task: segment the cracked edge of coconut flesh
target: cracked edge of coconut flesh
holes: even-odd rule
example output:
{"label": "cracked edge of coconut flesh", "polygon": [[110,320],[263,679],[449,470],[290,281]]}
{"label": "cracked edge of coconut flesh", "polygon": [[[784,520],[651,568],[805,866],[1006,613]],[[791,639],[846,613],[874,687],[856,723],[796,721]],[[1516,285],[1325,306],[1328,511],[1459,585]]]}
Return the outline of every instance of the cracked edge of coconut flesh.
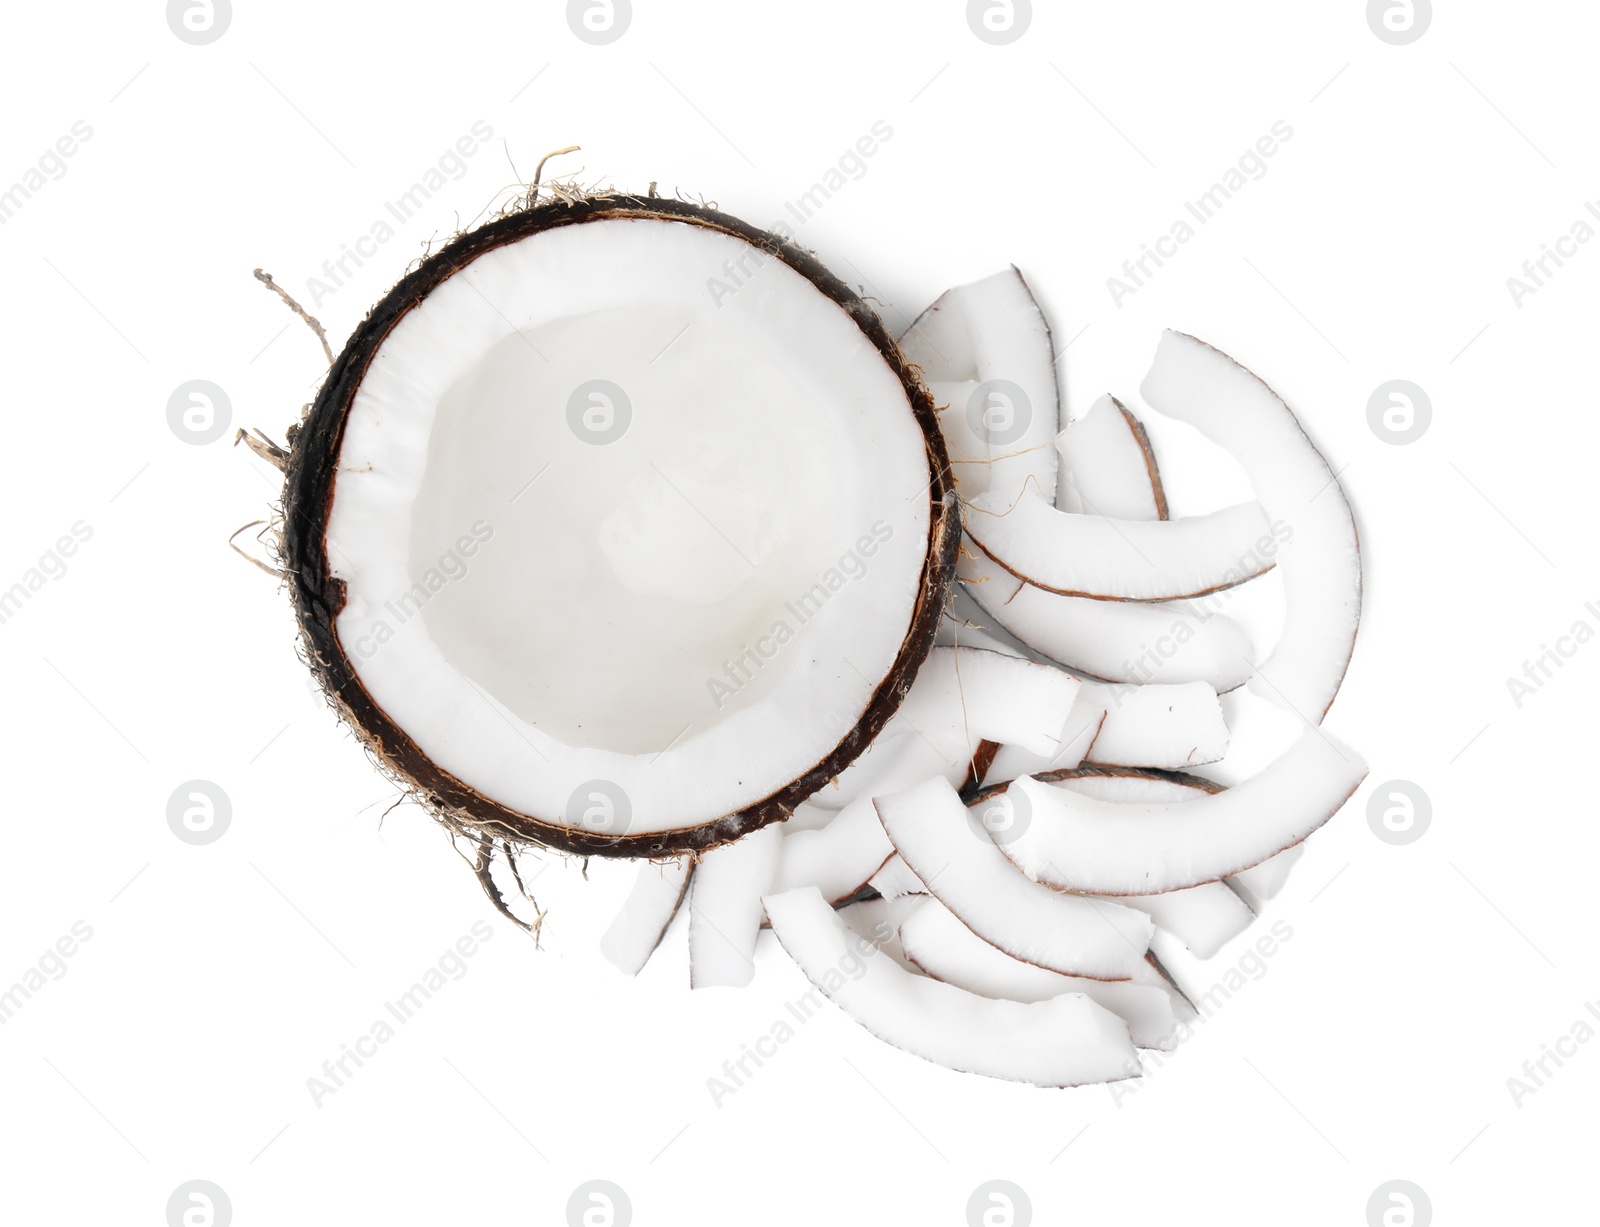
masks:
{"label": "cracked edge of coconut flesh", "polygon": [[625,193],[569,191],[526,208],[512,208],[488,225],[460,235],[427,258],[377,305],[337,358],[315,406],[291,432],[284,505],[280,513],[284,536],[279,572],[288,577],[301,620],[303,658],[316,675],[337,714],[352,729],[380,768],[453,833],[508,851],[537,848],[584,855],[661,856],[718,846],[759,825],[782,820],[803,798],[871,742],[909,685],[912,670],[889,671],[860,722],[823,763],[758,803],[697,827],[618,838],[545,821],[493,802],[432,764],[366,693],[329,628],[341,600],[326,578],[326,559],[318,547],[322,517],[312,510],[329,506],[339,413],[360,384],[368,360],[409,303],[449,274],[447,270],[509,239],[485,239],[486,232],[509,226],[521,237],[575,219],[575,215],[663,216],[722,229],[756,245],[762,243],[835,299],[902,377],[915,416],[927,418],[933,512],[924,572],[906,643],[931,642],[943,607],[943,585],[928,580],[952,570],[959,535],[957,506],[942,482],[949,482],[947,464],[933,450],[939,437],[930,398],[872,311],[808,252],[735,219],[685,202]]}
{"label": "cracked edge of coconut flesh", "polygon": [[803,887],[764,898],[766,913],[779,943],[813,985],[872,1035],[899,1049],[950,1069],[1046,1087],[1063,1087],[1122,1080],[1141,1072],[1138,1056],[1125,1020],[1081,993],[1066,993],[1041,1002],[1021,1003],[980,996],[932,978],[913,974],[887,956],[870,940],[854,933],[814,887]]}

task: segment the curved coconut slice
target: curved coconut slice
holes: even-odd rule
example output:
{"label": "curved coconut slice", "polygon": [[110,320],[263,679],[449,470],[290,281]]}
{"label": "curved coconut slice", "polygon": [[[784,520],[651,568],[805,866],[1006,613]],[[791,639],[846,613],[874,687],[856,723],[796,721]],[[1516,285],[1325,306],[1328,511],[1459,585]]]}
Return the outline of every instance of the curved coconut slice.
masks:
{"label": "curved coconut slice", "polygon": [[1163,521],[1135,521],[1063,512],[1031,491],[1015,499],[995,490],[970,500],[963,520],[968,535],[979,548],[1017,578],[1061,595],[1130,601],[1161,601],[1202,595],[1230,587],[1271,570],[1272,562],[1263,559],[1260,542],[1273,542],[1270,525],[1260,503],[1239,504],[1210,514]]}
{"label": "curved coconut slice", "polygon": [[[887,722],[936,633],[960,533],[932,400],[871,309],[805,251],[726,215],[677,201],[615,195],[549,202],[484,225],[431,256],[375,307],[338,360],[295,442],[285,483],[286,561],[311,662],[346,717],[382,761],[453,817],[583,854],[660,855],[712,847],[783,816],[852,761]],[[759,289],[720,293],[725,268],[761,266]]]}
{"label": "curved coconut slice", "polygon": [[1104,980],[1128,979],[1147,951],[1153,926],[1147,916],[1131,908],[1058,892],[1022,876],[986,830],[982,816],[968,810],[948,781],[936,778],[907,791],[874,799],[881,823],[899,855],[933,895],[980,937],[1015,958],[1065,974]]}
{"label": "curved coconut slice", "polygon": [[1156,460],[1144,427],[1117,399],[1106,394],[1094,403],[1087,414],[1070,424],[1055,441],[1060,461],[1056,505],[1061,511],[1094,514],[1124,520],[1167,520],[1168,507]]}
{"label": "curved coconut slice", "polygon": [[1229,732],[1216,691],[1201,681],[1179,685],[1156,684],[1145,686],[1085,684],[1081,701],[1101,706],[1106,718],[1086,756],[1095,762],[1110,765],[1179,769],[1220,761],[1225,756],[1229,743]]}
{"label": "curved coconut slice", "polygon": [[647,862],[640,866],[635,882],[620,911],[601,939],[600,948],[605,958],[626,974],[637,976],[657,948],[684,898],[693,868],[691,858],[679,857],[663,863]]}
{"label": "curved coconut slice", "polygon": [[[1117,896],[1116,901],[1147,913],[1157,927],[1170,933],[1198,958],[1210,958],[1253,923],[1255,911],[1223,880],[1168,893],[1151,895]],[[1120,804],[1141,801],[1160,802],[1189,799],[1224,790],[1208,781],[1186,788],[1173,773],[1119,773],[1112,769],[1092,767],[1049,773],[1036,778],[1055,787]],[[980,791],[970,804],[973,808],[993,806],[998,799],[1006,797],[1011,785],[1004,784]]]}
{"label": "curved coconut slice", "polygon": [[701,854],[690,895],[689,944],[691,988],[747,985],[754,976],[754,954],[764,916],[760,898],[770,890],[782,837],[781,827],[772,826],[757,830],[735,842]]}
{"label": "curved coconut slice", "polygon": [[[1115,803],[1190,800],[1201,794],[1225,792],[1225,786],[1202,777],[1174,772],[1087,765],[1072,771],[1051,772],[1038,777],[1043,781],[1100,800]],[[1304,852],[1305,845],[1300,843],[1224,880],[1241,894],[1246,905],[1255,910],[1280,892],[1293,866]]]}
{"label": "curved coconut slice", "polygon": [[1028,877],[1060,889],[1100,895],[1148,895],[1180,890],[1236,874],[1303,840],[1338,811],[1367,773],[1357,755],[1315,727],[1260,774],[1221,793],[1172,802],[1116,803],[1097,800],[1025,777],[1010,786],[1025,798],[1031,820],[1008,836],[1002,850]]}
{"label": "curved coconut slice", "polygon": [[953,452],[978,462],[961,464],[954,472],[961,492],[969,497],[990,489],[1015,497],[1028,487],[1053,498],[1056,487],[1057,456],[1051,442],[1060,429],[1060,407],[1053,343],[1048,325],[1021,273],[1013,266],[982,280],[948,290],[915,321],[900,340],[901,351],[948,398],[939,422]]}
{"label": "curved coconut slice", "polygon": [[1243,626],[1227,616],[1177,604],[1098,600],[1060,595],[1021,581],[985,554],[964,551],[958,559],[958,576],[965,587],[999,624],[1029,647],[1071,669],[1105,680],[1128,683],[1150,682],[1157,674],[1164,683],[1203,681],[1220,692],[1235,688],[1250,677],[1254,648]]}
{"label": "curved coconut slice", "polygon": [[929,976],[981,996],[1027,1003],[1048,1000],[1066,993],[1082,993],[1126,1021],[1134,1044],[1142,1048],[1170,1049],[1175,1046],[1176,1018],[1171,993],[1152,985],[1127,982],[1108,982],[1063,975],[1013,959],[974,934],[935,899],[924,900],[900,925],[899,938],[905,958]]}
{"label": "curved coconut slice", "polygon": [[910,972],[875,950],[872,943],[852,933],[817,891],[805,888],[766,897],[764,902],[775,936],[811,982],[873,1035],[914,1055],[955,1070],[1044,1086],[1068,1086],[1117,1080],[1136,1075],[1141,1068],[1125,1022],[1084,995],[1071,993],[1033,1004],[992,1000]]}
{"label": "curved coconut slice", "polygon": [[1154,363],[1140,390],[1150,405],[1168,416],[1189,423],[1240,460],[1271,520],[1283,526],[1277,557],[1282,567],[1286,609],[1282,634],[1270,657],[1259,666],[1251,688],[1313,721],[1319,721],[1333,701],[1348,666],[1359,622],[1362,584],[1358,536],[1351,510],[1333,473],[1287,405],[1264,381],[1223,353],[1187,334],[1167,331],[1159,343]]}

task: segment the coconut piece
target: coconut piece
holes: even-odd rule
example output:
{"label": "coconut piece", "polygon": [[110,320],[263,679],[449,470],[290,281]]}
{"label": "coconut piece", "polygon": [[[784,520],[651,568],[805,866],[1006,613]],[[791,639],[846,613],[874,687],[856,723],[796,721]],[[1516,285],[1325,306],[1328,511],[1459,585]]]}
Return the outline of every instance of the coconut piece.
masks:
{"label": "coconut piece", "polygon": [[1280,893],[1292,869],[1304,853],[1305,847],[1301,842],[1261,862],[1230,877],[1228,881],[1256,906],[1273,899]]}
{"label": "coconut piece", "polygon": [[635,881],[620,911],[600,940],[600,949],[605,958],[626,974],[637,976],[659,945],[686,893],[692,872],[692,860],[686,856],[663,862],[646,862],[640,865]]}
{"label": "coconut piece", "polygon": [[[285,559],[310,662],[341,711],[378,758],[450,821],[584,854],[655,856],[709,848],[783,817],[870,745],[897,705],[938,630],[958,539],[958,512],[931,398],[869,307],[805,251],[721,213],[678,201],[613,195],[558,199],[496,220],[453,241],[400,283],[357,329],[295,438],[285,483]],[[725,268],[761,268],[759,289],[719,293]]]}
{"label": "coconut piece", "polygon": [[1185,889],[1159,894],[1115,897],[1120,901],[1147,913],[1158,928],[1171,933],[1198,959],[1208,959],[1220,951],[1224,945],[1247,930],[1257,916],[1244,899],[1230,887],[1226,879],[1204,883]]}
{"label": "coconut piece", "polygon": [[1083,417],[1074,421],[1055,440],[1060,462],[1056,505],[1061,511],[1094,514],[1124,520],[1167,520],[1168,507],[1155,456],[1144,426],[1115,398],[1107,394],[1098,399]]}
{"label": "coconut piece", "polygon": [[[855,900],[843,905],[834,905],[838,916],[852,931],[866,938],[905,965],[898,931],[906,919],[928,900],[922,895],[890,899],[880,897]],[[785,892],[773,891],[773,895]]]}
{"label": "coconut piece", "polygon": [[856,894],[895,852],[878,819],[870,796],[861,796],[841,809],[826,826],[810,831],[786,832],[780,846],[778,863],[771,888],[774,894],[806,885],[816,886],[831,903]]}
{"label": "coconut piece", "polygon": [[927,886],[910,868],[901,856],[896,854],[890,856],[869,881],[869,885],[887,900],[899,900],[914,896],[926,896],[929,892]]}
{"label": "coconut piece", "polygon": [[1241,872],[1302,840],[1336,813],[1367,773],[1357,754],[1314,727],[1261,773],[1225,791],[1188,800],[1119,804],[1100,800],[1024,777],[1010,786],[1024,798],[1031,819],[997,847],[1031,878],[1060,889],[1100,895],[1148,895],[1181,890]]}
{"label": "coconut piece", "polygon": [[901,351],[947,398],[939,419],[949,450],[964,461],[953,470],[962,494],[969,497],[990,489],[1015,497],[1028,487],[1052,497],[1056,488],[1057,456],[1051,442],[1060,429],[1060,404],[1053,343],[1048,325],[1021,272],[1013,266],[977,282],[948,290],[914,321],[900,341]]}
{"label": "coconut piece", "polygon": [[928,655],[903,705],[878,738],[878,743],[813,799],[818,805],[843,805],[862,797],[903,789],[935,774],[959,785],[971,771],[974,756],[983,741],[1016,743],[1048,757],[1057,753],[1078,696],[1080,682],[1057,669],[993,650],[937,647]]}
{"label": "coconut piece", "polygon": [[995,490],[968,500],[964,521],[968,536],[980,549],[1017,578],[1058,594],[1107,600],[1160,601],[1203,595],[1233,586],[1271,570],[1272,563],[1262,557],[1261,541],[1273,542],[1270,525],[1260,503],[1243,503],[1204,515],[1161,521],[1137,521],[1063,512],[1032,491],[1012,499]]}
{"label": "coconut piece", "polygon": [[946,745],[955,733],[954,749],[965,756],[974,742],[985,739],[1022,745],[1043,754],[1059,749],[1061,734],[1079,692],[1078,680],[1058,670],[1000,652],[964,647],[936,647],[930,652],[903,704],[885,729],[889,735],[909,730]]}
{"label": "coconut piece", "polygon": [[983,816],[968,810],[947,780],[936,778],[903,792],[874,799],[881,823],[898,853],[931,893],[980,937],[1015,958],[1062,973],[1104,980],[1128,979],[1148,948],[1153,925],[1145,914],[1117,904],[1064,894],[1022,877],[986,829]]}
{"label": "coconut piece", "polygon": [[958,576],[963,586],[1001,626],[1031,648],[1066,667],[1105,680],[1128,683],[1149,682],[1156,673],[1164,683],[1203,681],[1221,693],[1242,684],[1249,677],[1255,652],[1246,629],[1229,617],[1178,603],[1108,601],[1060,595],[1023,582],[982,552],[963,551],[958,560]]}
{"label": "coconut piece", "polygon": [[1081,701],[1102,707],[1106,718],[1086,757],[1101,764],[1174,769],[1188,768],[1218,761],[1225,756],[1229,743],[1229,732],[1217,693],[1203,681],[1178,685],[1154,684],[1145,686],[1112,684],[1084,684]]}
{"label": "coconut piece", "polygon": [[[1197,958],[1208,959],[1252,924],[1256,916],[1250,905],[1223,880],[1163,894],[1115,897],[1117,901],[1147,913],[1158,927],[1177,937]],[[1051,772],[1035,777],[1055,787],[1118,804],[1144,801],[1159,802],[1190,799],[1224,790],[1207,780],[1189,784],[1182,777],[1170,772],[1140,772],[1092,766],[1072,770]],[[979,791],[970,804],[973,808],[993,806],[997,799],[1005,797],[1010,786],[1003,784]]]}
{"label": "coconut piece", "polygon": [[1062,733],[1061,747],[1054,754],[1040,755],[1017,745],[1002,745],[995,754],[985,775],[985,780],[1006,780],[1040,772],[1076,768],[1081,764],[1098,737],[1108,717],[1107,711],[1096,699],[1086,697],[1081,690]]}
{"label": "coconut piece", "polygon": [[1167,330],[1158,345],[1155,361],[1141,388],[1146,402],[1168,416],[1188,423],[1238,458],[1273,524],[1280,543],[1275,554],[1282,570],[1286,609],[1282,633],[1270,657],[1258,666],[1252,689],[1312,721],[1320,721],[1337,693],[1350,659],[1359,622],[1362,584],[1358,536],[1351,510],[1337,479],[1288,406],[1265,382],[1224,353],[1191,336]]}
{"label": "coconut piece", "polygon": [[[1188,800],[1202,793],[1211,794],[1225,791],[1225,786],[1202,777],[1176,772],[1088,765],[1071,771],[1058,771],[1038,776],[1043,781],[1096,799],[1113,803]],[[1225,880],[1254,912],[1278,894],[1294,864],[1305,851],[1301,842]]]}
{"label": "coconut piece", "polygon": [[1082,993],[1119,1016],[1128,1024],[1131,1037],[1137,1047],[1167,1049],[1175,1046],[1176,1017],[1171,993],[1153,985],[1128,982],[1109,982],[1064,975],[1016,960],[974,935],[955,915],[935,900],[926,899],[899,926],[899,939],[906,959],[929,976],[982,996],[1026,1003],[1048,1000],[1066,993]]}
{"label": "coconut piece", "polygon": [[783,837],[780,826],[761,828],[736,842],[713,849],[701,855],[690,894],[689,941],[691,989],[723,986],[740,987],[747,985],[754,976],[754,952],[764,917],[760,898],[770,890]]}
{"label": "coconut piece", "polygon": [[814,888],[801,888],[764,899],[771,926],[781,945],[814,985],[859,1024],[880,1039],[924,1059],[960,1071],[1044,1086],[1066,1086],[1121,1080],[1140,1068],[1126,1022],[1082,994],[1071,993],[1029,1004],[985,998],[907,971],[850,930]]}

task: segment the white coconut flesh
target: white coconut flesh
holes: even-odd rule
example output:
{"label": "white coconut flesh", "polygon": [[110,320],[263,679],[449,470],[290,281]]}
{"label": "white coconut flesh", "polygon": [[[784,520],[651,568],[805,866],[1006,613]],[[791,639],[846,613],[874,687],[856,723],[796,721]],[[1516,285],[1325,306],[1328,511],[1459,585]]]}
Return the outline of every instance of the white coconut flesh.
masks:
{"label": "white coconut flesh", "polygon": [[[1199,794],[1220,791],[1222,786],[1199,779],[1175,779],[1136,774],[1106,774],[1080,776],[1052,782],[1058,787],[1106,802],[1159,802],[1196,799]],[[1304,853],[1304,844],[1296,844],[1260,863],[1225,879],[1255,911],[1280,893],[1294,865]]]}
{"label": "white coconut flesh", "polygon": [[630,835],[699,825],[762,800],[828,756],[862,718],[910,627],[930,537],[926,445],[900,379],[847,313],[781,260],[768,263],[758,286],[715,302],[704,287],[728,259],[748,259],[749,244],[705,226],[650,219],[612,219],[546,230],[480,255],[403,316],[378,349],[349,409],[326,536],[329,561],[347,596],[335,630],[363,687],[434,764],[497,803],[552,823],[586,824],[568,805],[580,785],[603,779],[628,799]]}
{"label": "white coconut flesh", "polygon": [[697,989],[713,987],[741,987],[751,982],[755,971],[754,954],[764,918],[760,898],[770,890],[783,837],[780,826],[769,826],[757,830],[736,841],[701,854],[690,888],[689,945],[691,987]]}
{"label": "white coconut flesh", "polygon": [[975,935],[937,900],[926,899],[899,925],[899,939],[905,958],[929,976],[981,996],[1026,1003],[1044,1001],[1068,993],[1082,993],[1126,1021],[1134,1045],[1143,1048],[1168,1049],[1175,1046],[1176,1019],[1172,993],[1154,985],[1131,982],[1108,982],[1063,975],[1012,958]]}
{"label": "white coconut flesh", "polygon": [[926,896],[929,892],[927,887],[899,855],[891,855],[869,880],[869,885],[884,898],[890,900],[900,900],[915,896]]}
{"label": "white coconut flesh", "polygon": [[1284,401],[1261,379],[1220,351],[1186,334],[1166,331],[1158,346],[1155,361],[1140,390],[1148,403],[1166,416],[1188,423],[1239,459],[1270,519],[1282,527],[1277,555],[1287,608],[1282,633],[1270,657],[1259,665],[1251,688],[1313,721],[1320,720],[1333,701],[1350,659],[1360,614],[1361,572],[1357,532],[1351,510],[1333,472]]}
{"label": "white coconut flesh", "polygon": [[600,948],[605,958],[625,974],[638,975],[660,944],[686,893],[693,865],[692,859],[685,856],[662,862],[646,861],[640,865],[634,884],[617,915],[601,939]]}
{"label": "white coconut flesh", "polygon": [[1153,927],[1149,917],[1135,909],[1057,891],[1024,877],[988,833],[981,817],[970,811],[947,780],[935,779],[903,792],[874,799],[879,817],[896,851],[934,897],[963,921],[976,935],[1015,958],[1065,974],[1105,980],[1129,979],[1147,951]]}
{"label": "white coconut flesh", "polygon": [[855,895],[895,852],[877,817],[871,796],[861,796],[838,811],[827,825],[813,830],[786,833],[782,841],[772,888],[775,893],[806,885],[814,885],[832,902]]}
{"label": "white coconut flesh", "polygon": [[958,560],[958,576],[998,624],[1029,647],[1071,669],[1109,681],[1138,683],[1157,672],[1165,682],[1204,681],[1220,692],[1236,688],[1250,677],[1254,650],[1249,635],[1239,623],[1223,614],[1200,611],[1179,603],[1108,601],[1060,595],[1020,580],[985,554],[966,552]]}
{"label": "white coconut flesh", "polygon": [[1092,761],[1108,765],[1181,769],[1216,762],[1225,757],[1230,743],[1230,734],[1219,697],[1214,689],[1202,681],[1179,684],[1134,685],[1085,683],[1081,697],[1083,703],[1098,705],[1106,717],[1086,756]]}
{"label": "white coconut flesh", "polygon": [[1059,670],[1001,652],[963,647],[935,647],[924,662],[906,698],[868,751],[812,798],[817,804],[842,806],[862,796],[897,791],[937,774],[959,784],[971,770],[973,757],[981,741],[1016,743],[1046,757],[1059,751],[1080,691],[1080,682]]}
{"label": "white coconut flesh", "polygon": [[1092,514],[1126,520],[1166,520],[1167,506],[1154,455],[1141,423],[1112,395],[1101,396],[1084,416],[1072,422],[1055,440],[1060,465],[1055,506],[1062,511]]}
{"label": "white coconut flesh", "polygon": [[1228,879],[1234,886],[1242,891],[1248,900],[1254,900],[1258,905],[1276,898],[1285,885],[1290,873],[1305,851],[1305,844],[1296,844],[1254,866],[1239,871]]}
{"label": "white coconut flesh", "polygon": [[1004,841],[1003,852],[1030,878],[1061,890],[1111,896],[1148,895],[1181,890],[1230,876],[1259,863],[1306,838],[1342,806],[1367,773],[1358,755],[1315,727],[1260,773],[1224,792],[1168,802],[1110,802],[1064,790],[1025,776],[1010,785],[1010,791],[1022,793],[1031,821]]}
{"label": "white coconut flesh", "polygon": [[852,932],[814,887],[767,896],[765,906],[775,936],[813,985],[871,1034],[909,1053],[952,1069],[1043,1086],[1060,1087],[1119,1080],[1141,1072],[1137,1055],[1124,1020],[1082,994],[1068,993],[1035,1004],[995,1000],[907,971],[867,940]]}
{"label": "white coconut flesh", "polygon": [[1158,601],[1202,595],[1230,587],[1271,569],[1261,558],[1261,542],[1272,543],[1271,528],[1260,502],[1244,503],[1206,514],[1163,521],[1127,520],[1064,512],[1032,491],[1011,499],[993,490],[968,502],[964,521],[968,536],[994,561],[1019,579],[1059,594],[1109,600]]}
{"label": "white coconut flesh", "polygon": [[939,417],[961,495],[970,498],[990,489],[1014,498],[1028,488],[1054,495],[1058,460],[1052,442],[1060,427],[1060,404],[1053,344],[1048,324],[1019,270],[1013,266],[977,282],[948,290],[913,323],[899,343],[904,356],[923,371],[941,409]]}

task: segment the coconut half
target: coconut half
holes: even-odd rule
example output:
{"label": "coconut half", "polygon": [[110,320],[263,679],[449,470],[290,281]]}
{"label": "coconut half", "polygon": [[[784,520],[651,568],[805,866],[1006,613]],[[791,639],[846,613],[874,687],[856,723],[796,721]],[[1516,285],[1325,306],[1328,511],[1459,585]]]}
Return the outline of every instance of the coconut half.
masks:
{"label": "coconut half", "polygon": [[308,658],[341,712],[384,765],[457,826],[582,853],[658,856],[721,845],[785,815],[863,752],[894,712],[933,641],[952,570],[959,523],[931,398],[873,311],[807,252],[717,211],[666,199],[609,195],[541,203],[458,237],[396,286],[352,336],[293,443],[285,492],[285,553]]}

